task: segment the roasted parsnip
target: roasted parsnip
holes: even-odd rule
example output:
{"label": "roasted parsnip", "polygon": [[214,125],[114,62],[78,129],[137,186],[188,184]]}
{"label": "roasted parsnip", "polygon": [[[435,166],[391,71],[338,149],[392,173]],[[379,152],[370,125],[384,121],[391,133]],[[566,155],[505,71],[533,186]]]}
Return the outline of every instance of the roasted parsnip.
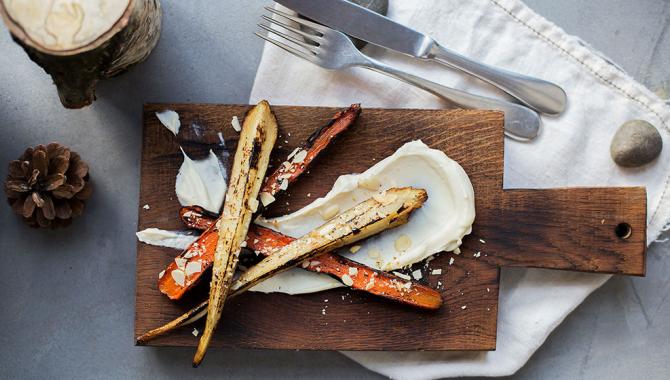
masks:
{"label": "roasted parsnip", "polygon": [[154,339],[178,328],[194,322],[206,315],[209,302],[209,300],[205,300],[195,307],[173,320],[164,325],[149,331],[138,337],[136,337],[136,344],[143,345]]}
{"label": "roasted parsnip", "polygon": [[193,366],[199,365],[204,357],[213,333],[219,321],[222,311],[238,261],[240,249],[246,238],[252,215],[258,208],[258,196],[269,162],[271,152],[277,137],[278,130],[275,118],[267,101],[260,101],[245,117],[233,162],[229,184],[225,199],[222,213],[217,221],[218,239],[215,254],[210,290],[207,321],[193,360]]}
{"label": "roasted parsnip", "polygon": [[314,230],[283,247],[276,253],[265,258],[242,274],[231,286],[231,292],[241,292],[251,287],[265,279],[299,264],[310,257],[348,245],[388,229],[406,223],[411,212],[422,206],[427,198],[426,190],[408,187],[389,189],[366,200],[343,212]]}
{"label": "roasted parsnip", "polygon": [[[388,229],[407,223],[410,213],[423,205],[427,198],[426,190],[411,188],[394,188],[367,200],[347,210],[333,219],[300,238],[295,240],[284,246],[277,252],[266,258],[243,274],[230,288],[232,297],[241,293],[262,280],[298,264],[315,255],[348,245]],[[209,312],[210,308],[205,309],[204,302],[195,308],[167,324],[148,332],[137,338],[138,345],[144,343],[175,328],[189,324],[203,316],[205,312]]]}

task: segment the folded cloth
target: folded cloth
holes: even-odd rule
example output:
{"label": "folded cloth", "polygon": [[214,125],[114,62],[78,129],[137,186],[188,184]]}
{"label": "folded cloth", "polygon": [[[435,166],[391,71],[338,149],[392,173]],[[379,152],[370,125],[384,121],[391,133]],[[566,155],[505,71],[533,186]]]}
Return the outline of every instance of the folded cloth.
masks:
{"label": "folded cloth", "polygon": [[[551,188],[571,186],[646,186],[648,194],[648,243],[656,239],[670,217],[670,146],[670,107],[606,58],[575,37],[569,35],[516,0],[429,0],[399,1],[390,2],[389,15],[392,19],[428,34],[449,48],[489,64],[549,80],[562,86],[567,92],[570,104],[560,117],[544,117],[540,135],[531,144],[505,140],[505,165],[504,184],[506,188]],[[374,371],[398,379],[427,379],[458,376],[499,376],[512,374],[522,366],[559,323],[593,291],[603,284],[610,276],[534,269],[504,269],[501,278],[497,351],[486,352],[343,352],[347,356]],[[414,108],[445,108],[446,102],[411,86],[363,69],[353,69],[341,72],[327,71],[266,44],[250,98],[251,104],[263,98],[275,104],[344,106],[358,101],[365,107]],[[641,168],[625,169],[616,166],[610,157],[609,144],[618,126],[631,119],[644,119],[657,126],[666,146],[659,159]],[[477,80],[435,64],[424,63],[374,46],[366,46],[364,52],[382,61],[438,82],[475,93],[505,97],[499,92]]]}

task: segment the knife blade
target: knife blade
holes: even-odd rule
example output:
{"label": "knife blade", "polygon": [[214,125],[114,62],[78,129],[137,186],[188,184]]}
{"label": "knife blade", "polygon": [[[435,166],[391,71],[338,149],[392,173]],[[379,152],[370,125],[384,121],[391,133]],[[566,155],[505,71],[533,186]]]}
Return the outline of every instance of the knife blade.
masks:
{"label": "knife blade", "polygon": [[503,90],[528,106],[540,112],[550,114],[559,114],[564,110],[567,100],[565,92],[556,84],[540,79],[497,68],[475,61],[442,46],[433,38],[351,2],[344,0],[275,0],[280,4],[324,25],[370,43],[421,59],[435,61],[447,66],[458,69],[481,79]]}
{"label": "knife blade", "polygon": [[435,40],[428,36],[396,22],[388,18],[356,4],[345,0],[278,0],[277,2],[297,12],[302,15],[334,29],[339,30],[350,36],[396,51],[420,58],[427,58],[431,48],[436,44]]}

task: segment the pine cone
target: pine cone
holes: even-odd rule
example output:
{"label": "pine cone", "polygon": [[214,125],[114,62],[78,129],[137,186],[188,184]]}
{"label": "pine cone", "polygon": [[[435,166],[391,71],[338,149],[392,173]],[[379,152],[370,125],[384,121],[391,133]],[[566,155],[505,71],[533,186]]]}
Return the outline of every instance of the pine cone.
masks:
{"label": "pine cone", "polygon": [[9,162],[9,172],[6,179],[5,188],[7,199],[15,213],[22,216],[31,227],[48,227],[55,228],[68,225],[73,218],[81,215],[84,208],[84,201],[90,197],[92,190],[89,180],[88,166],[77,153],[62,145],[54,142],[47,145],[39,145],[34,148],[28,148],[19,159]]}

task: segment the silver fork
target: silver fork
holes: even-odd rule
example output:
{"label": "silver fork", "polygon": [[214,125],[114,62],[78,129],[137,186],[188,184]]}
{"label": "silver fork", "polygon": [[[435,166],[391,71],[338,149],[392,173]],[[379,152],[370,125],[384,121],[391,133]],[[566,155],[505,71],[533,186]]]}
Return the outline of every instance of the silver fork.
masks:
{"label": "silver fork", "polygon": [[340,32],[304,19],[267,7],[265,9],[288,20],[311,29],[314,33],[298,28],[276,19],[264,15],[261,17],[272,25],[276,25],[304,38],[302,39],[275,29],[263,24],[258,25],[270,34],[276,35],[289,41],[298,47],[291,46],[258,33],[254,33],[259,37],[297,56],[329,70],[338,70],[358,66],[382,73],[399,80],[413,85],[462,107],[471,108],[499,110],[504,112],[504,120],[505,134],[512,138],[520,140],[530,140],[537,136],[541,122],[538,114],[525,106],[505,101],[475,95],[459,90],[448,87],[396,69],[373,59],[360,52],[346,35]]}

